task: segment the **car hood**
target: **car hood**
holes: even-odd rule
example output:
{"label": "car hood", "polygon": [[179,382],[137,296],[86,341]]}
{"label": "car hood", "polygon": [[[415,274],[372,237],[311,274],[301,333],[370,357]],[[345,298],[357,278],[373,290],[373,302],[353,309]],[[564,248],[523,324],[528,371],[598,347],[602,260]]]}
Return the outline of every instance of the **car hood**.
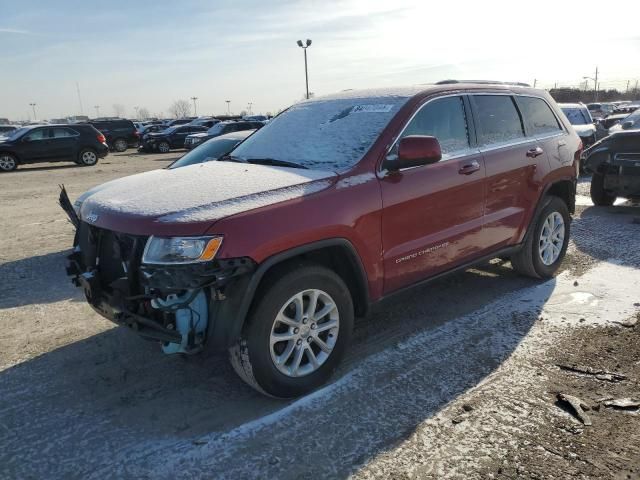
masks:
{"label": "car hood", "polygon": [[189,225],[193,226],[192,231],[210,226],[213,222],[235,214],[312,194],[328,187],[335,181],[336,173],[328,171],[311,170],[227,162],[208,162],[175,169],[156,170],[115,180],[94,188],[81,197],[82,201],[79,209],[82,220],[102,228],[133,234],[172,234],[176,231],[187,231]]}
{"label": "car hood", "polygon": [[590,136],[596,133],[596,129],[595,125],[589,124],[587,125],[573,125],[573,127],[577,134],[582,137],[586,136]]}

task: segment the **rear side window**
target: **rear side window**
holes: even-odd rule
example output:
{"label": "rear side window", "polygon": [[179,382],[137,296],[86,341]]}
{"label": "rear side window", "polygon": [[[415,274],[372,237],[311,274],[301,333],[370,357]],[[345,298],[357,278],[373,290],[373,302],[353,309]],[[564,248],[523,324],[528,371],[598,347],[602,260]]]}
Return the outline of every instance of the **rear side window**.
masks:
{"label": "rear side window", "polygon": [[[462,97],[456,96],[437,99],[426,104],[413,118],[405,129],[400,138],[412,135],[423,135],[436,137],[441,145],[443,159],[469,149],[469,138],[466,117]],[[391,154],[397,154],[397,142]]]}
{"label": "rear side window", "polygon": [[61,138],[77,136],[79,134],[78,133],[68,128],[54,128],[52,129],[53,133],[53,138]]}
{"label": "rear side window", "polygon": [[558,133],[562,130],[555,116],[546,102],[540,98],[530,97],[517,97],[517,102],[529,130],[532,135],[538,135]]}
{"label": "rear side window", "polygon": [[482,146],[486,146],[506,143],[523,138],[524,133],[520,117],[511,97],[506,95],[474,95],[473,98],[476,108],[478,124],[478,143]]}

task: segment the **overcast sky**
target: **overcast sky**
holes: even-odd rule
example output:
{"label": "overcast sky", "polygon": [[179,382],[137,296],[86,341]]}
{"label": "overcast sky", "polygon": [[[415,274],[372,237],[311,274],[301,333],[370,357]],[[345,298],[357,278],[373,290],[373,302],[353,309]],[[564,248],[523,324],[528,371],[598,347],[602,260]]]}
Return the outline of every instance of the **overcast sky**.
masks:
{"label": "overcast sky", "polygon": [[626,88],[626,81],[640,79],[640,1],[616,2],[612,14],[606,14],[607,1],[539,1],[523,2],[395,0],[171,0],[111,0],[97,3],[84,0],[0,0],[0,117],[25,120],[34,101],[40,119],[81,113],[75,82],[79,82],[84,114],[95,115],[94,105],[100,105],[101,115],[113,115],[113,104],[124,104],[128,116],[134,115],[134,106],[145,107],[153,114],[167,116],[172,101],[197,96],[199,115],[226,112],[225,100],[231,100],[231,111],[240,112],[252,101],[254,113],[281,110],[304,95],[303,50],[296,46],[296,40],[311,38],[314,44],[308,49],[310,90],[318,95],[346,89],[427,83],[447,78],[482,78],[524,81],[546,87],[555,83],[579,85],[583,76],[592,76],[598,64],[604,87]]}

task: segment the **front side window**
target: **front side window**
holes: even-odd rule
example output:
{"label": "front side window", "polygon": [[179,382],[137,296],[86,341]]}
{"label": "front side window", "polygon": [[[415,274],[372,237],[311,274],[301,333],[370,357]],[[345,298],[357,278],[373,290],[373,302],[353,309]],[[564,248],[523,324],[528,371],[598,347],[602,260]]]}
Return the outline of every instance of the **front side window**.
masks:
{"label": "front side window", "polygon": [[524,133],[522,123],[518,112],[511,96],[505,95],[474,95],[473,98],[476,108],[478,125],[478,141],[481,146],[487,146],[503,144],[524,138]]}
{"label": "front side window", "polygon": [[402,133],[389,155],[389,159],[396,155],[400,138],[412,135],[434,136],[439,142],[441,147],[443,159],[459,154],[468,150],[470,145],[465,111],[462,97],[456,96],[436,99],[428,103],[418,111]]}
{"label": "front side window", "polygon": [[26,135],[25,139],[30,140],[28,141],[41,140],[48,138],[49,138],[48,131],[48,129],[38,129]]}
{"label": "front side window", "polygon": [[546,102],[540,98],[530,97],[517,97],[516,100],[524,118],[532,135],[540,135],[558,133],[562,131],[557,119]]}

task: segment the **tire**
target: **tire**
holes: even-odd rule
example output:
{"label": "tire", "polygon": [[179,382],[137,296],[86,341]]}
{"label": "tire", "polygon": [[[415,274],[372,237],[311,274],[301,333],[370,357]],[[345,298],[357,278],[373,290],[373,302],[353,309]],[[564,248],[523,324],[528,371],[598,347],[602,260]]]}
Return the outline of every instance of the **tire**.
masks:
{"label": "tire", "polygon": [[558,269],[564,258],[568,244],[571,218],[566,203],[558,197],[551,196],[544,200],[546,204],[534,220],[533,229],[520,250],[511,257],[512,266],[519,274],[535,278],[547,279],[552,277]]}
{"label": "tire", "polygon": [[158,144],[158,151],[161,153],[169,153],[170,149],[170,145],[168,142],[164,141]]}
{"label": "tire", "polygon": [[98,156],[95,150],[89,148],[85,148],[80,151],[78,155],[77,163],[82,166],[94,166],[98,161]]}
{"label": "tire", "polygon": [[[267,286],[258,293],[250,311],[239,339],[229,350],[231,364],[238,375],[253,388],[267,395],[280,398],[291,398],[305,394],[323,385],[338,365],[350,340],[354,322],[354,307],[349,291],[343,280],[333,271],[322,266],[311,264],[298,264],[293,268],[286,269],[262,282]],[[324,316],[315,319],[310,314],[313,297],[317,298],[315,313],[327,310]],[[275,334],[285,338],[272,343]],[[298,310],[298,299],[303,307]],[[324,344],[324,351],[320,346],[319,340]],[[287,320],[286,325],[280,319]]]}
{"label": "tire", "polygon": [[121,138],[117,138],[113,143],[113,149],[117,152],[123,152],[127,150],[128,146],[126,139]]}
{"label": "tire", "polygon": [[592,176],[590,188],[590,196],[593,203],[597,206],[611,206],[615,201],[617,197],[614,195],[607,192],[604,188],[604,176],[602,173],[594,172]]}
{"label": "tire", "polygon": [[18,163],[17,158],[13,155],[5,153],[0,153],[0,171],[5,172],[13,171],[17,169],[17,165]]}

